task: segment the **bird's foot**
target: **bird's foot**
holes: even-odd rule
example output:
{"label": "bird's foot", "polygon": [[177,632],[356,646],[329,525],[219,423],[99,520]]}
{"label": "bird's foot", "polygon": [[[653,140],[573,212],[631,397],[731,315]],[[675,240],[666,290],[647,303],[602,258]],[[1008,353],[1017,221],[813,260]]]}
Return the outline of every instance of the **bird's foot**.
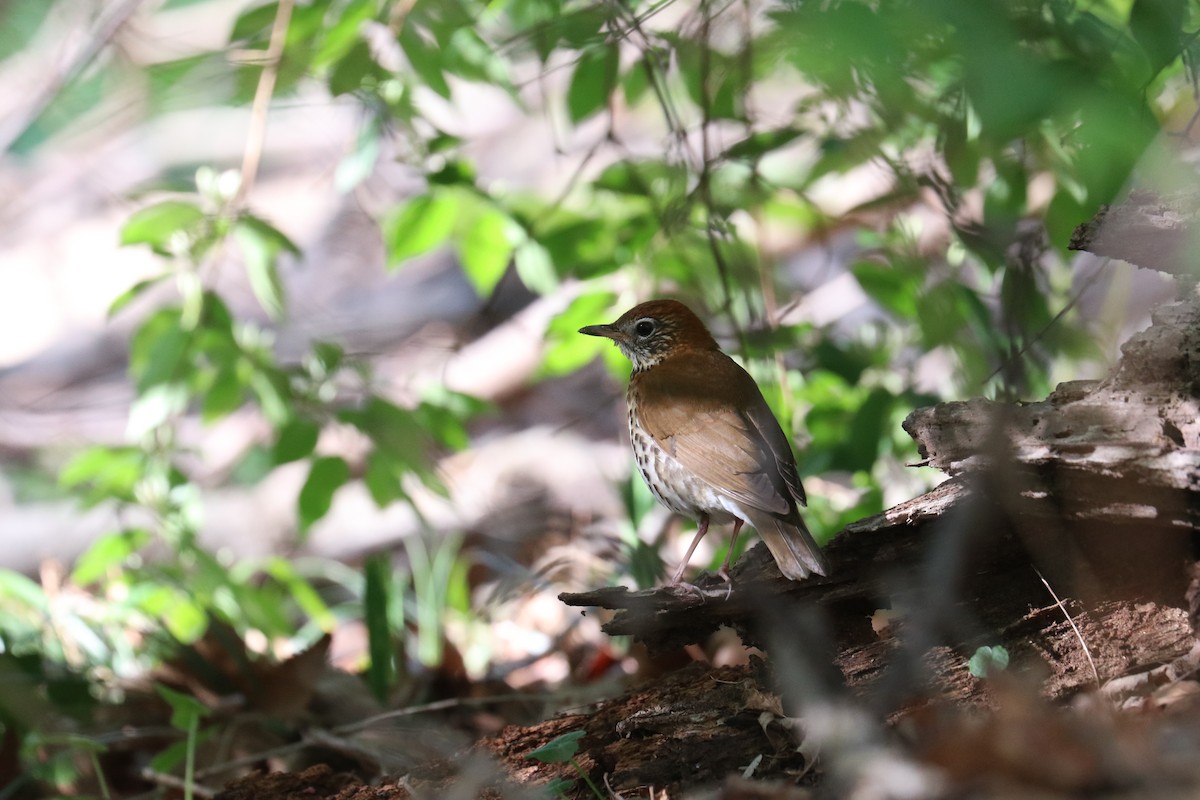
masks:
{"label": "bird's foot", "polygon": [[[706,603],[710,599],[721,598],[727,602],[732,594],[733,583],[729,575],[723,572],[718,572],[725,583],[725,590],[723,599],[719,593],[719,589],[713,586],[706,579],[704,587],[684,580],[674,580],[664,585],[664,589],[678,596],[691,595]],[[703,573],[706,578],[708,573]]]}
{"label": "bird's foot", "polygon": [[663,588],[677,595],[694,595],[703,602],[707,601],[707,596],[704,590],[700,587],[690,582],[679,580],[674,580],[670,583],[666,584]]}
{"label": "bird's foot", "polygon": [[725,599],[727,602],[730,598],[732,593],[733,583],[727,564],[723,564],[717,571],[717,575],[726,583],[726,592]]}

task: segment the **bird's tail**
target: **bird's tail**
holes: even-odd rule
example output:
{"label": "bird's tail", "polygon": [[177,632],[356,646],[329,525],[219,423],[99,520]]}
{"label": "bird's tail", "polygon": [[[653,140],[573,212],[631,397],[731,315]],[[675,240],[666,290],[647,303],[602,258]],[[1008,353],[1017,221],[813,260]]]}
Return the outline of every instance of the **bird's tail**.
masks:
{"label": "bird's tail", "polygon": [[803,580],[813,573],[824,576],[828,574],[829,568],[827,560],[801,518],[797,514],[794,522],[777,518],[766,512],[752,511],[748,514],[750,523],[758,532],[772,554],[782,573],[791,580]]}

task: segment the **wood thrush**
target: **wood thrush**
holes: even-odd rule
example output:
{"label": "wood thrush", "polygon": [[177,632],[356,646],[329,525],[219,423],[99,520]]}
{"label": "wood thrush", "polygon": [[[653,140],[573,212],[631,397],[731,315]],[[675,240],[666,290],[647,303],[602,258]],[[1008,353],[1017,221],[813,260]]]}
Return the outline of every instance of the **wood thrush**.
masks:
{"label": "wood thrush", "polygon": [[827,572],[828,565],[797,510],[806,500],[789,442],[750,374],[724,353],[699,318],[682,303],[672,300],[657,300],[637,305],[611,324],[584,326],[579,333],[610,338],[634,366],[627,394],[630,436],[637,464],[650,491],[670,510],[698,521],[698,530],[671,582],[676,585],[710,523],[734,523],[733,538],[719,574],[728,581],[728,567],[741,526],[746,523],[757,529],[784,575],[795,581]]}

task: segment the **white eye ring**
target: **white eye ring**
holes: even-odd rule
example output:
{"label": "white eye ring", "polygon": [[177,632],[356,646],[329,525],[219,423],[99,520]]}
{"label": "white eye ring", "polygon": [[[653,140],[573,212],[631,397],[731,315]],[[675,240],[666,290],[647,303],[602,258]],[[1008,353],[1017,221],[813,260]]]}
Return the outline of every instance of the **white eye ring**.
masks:
{"label": "white eye ring", "polygon": [[644,318],[637,321],[634,328],[635,333],[642,338],[648,337],[655,331],[656,327],[655,320],[648,318]]}

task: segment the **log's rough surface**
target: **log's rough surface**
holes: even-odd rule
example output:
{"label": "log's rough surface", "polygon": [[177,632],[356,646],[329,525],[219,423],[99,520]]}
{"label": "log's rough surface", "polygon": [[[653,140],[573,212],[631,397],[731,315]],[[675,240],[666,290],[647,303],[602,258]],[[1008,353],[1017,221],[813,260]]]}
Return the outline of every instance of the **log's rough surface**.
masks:
{"label": "log's rough surface", "polygon": [[1104,207],[1090,220],[1077,226],[1068,245],[1070,249],[1087,251],[1100,256],[1123,260],[1144,268],[1180,275],[1194,274],[1197,233],[1200,229],[1200,194],[1191,189],[1164,195],[1147,190],[1135,190],[1122,202]]}
{"label": "log's rough surface", "polygon": [[1200,305],[1194,300],[1157,310],[1152,327],[1132,337],[1125,345],[1119,368],[1106,380],[1063,383],[1046,400],[1022,405],[1003,404],[981,399],[943,404],[914,412],[903,424],[931,465],[953,476],[981,469],[992,463],[1014,463],[1033,468],[1052,467],[1066,481],[1076,472],[1097,478],[1078,487],[1089,491],[1075,496],[1074,501],[1057,509],[1071,519],[1112,519],[1193,528],[1200,526],[1200,510],[1193,501],[1200,488]]}

